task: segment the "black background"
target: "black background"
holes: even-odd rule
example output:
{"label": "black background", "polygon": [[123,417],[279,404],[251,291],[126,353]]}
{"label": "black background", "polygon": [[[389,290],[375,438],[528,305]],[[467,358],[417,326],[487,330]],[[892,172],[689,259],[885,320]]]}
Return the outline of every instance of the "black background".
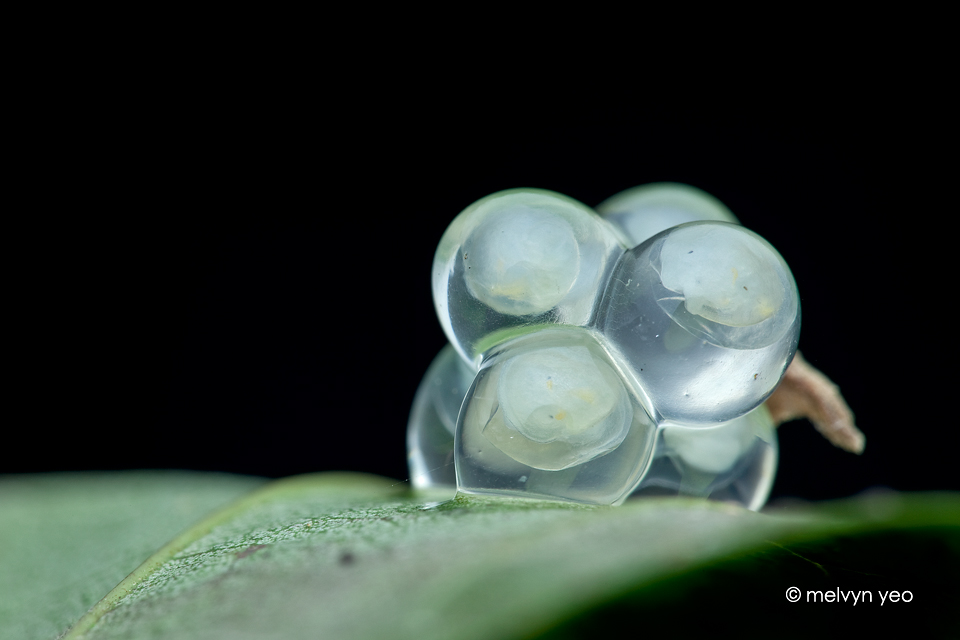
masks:
{"label": "black background", "polygon": [[526,186],[557,190],[592,206],[626,188],[653,181],[683,181],[713,193],[784,255],[799,285],[803,316],[801,352],[839,384],[868,439],[863,457],[841,452],[801,421],[780,427],[780,465],[772,496],[820,499],[852,495],[876,486],[901,490],[958,489],[946,403],[952,381],[945,366],[952,356],[944,294],[926,261],[952,232],[937,229],[929,202],[938,180],[919,166],[933,126],[923,117],[880,108],[875,96],[827,93],[762,99],[704,96],[664,103],[650,97],[594,96],[568,88],[522,81],[494,90],[421,93],[418,87],[329,85],[313,77],[261,75],[254,78],[197,72],[185,77],[164,76],[157,67],[142,81],[84,85],[63,108],[52,107],[34,128],[39,142],[22,163],[31,195],[21,206],[26,224],[6,238],[17,255],[7,313],[14,318],[6,444],[0,451],[0,472],[149,468],[183,468],[275,476],[326,470],[366,471],[406,479],[405,430],[410,403],[423,372],[445,342],[430,299],[432,254],[448,222],[472,201],[499,189]]}

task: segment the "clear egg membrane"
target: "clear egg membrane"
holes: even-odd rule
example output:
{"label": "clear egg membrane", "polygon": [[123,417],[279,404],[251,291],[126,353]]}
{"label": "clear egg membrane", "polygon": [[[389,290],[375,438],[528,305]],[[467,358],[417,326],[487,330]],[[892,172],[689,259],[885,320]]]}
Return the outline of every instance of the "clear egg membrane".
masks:
{"label": "clear egg membrane", "polygon": [[461,411],[456,448],[458,487],[465,492],[541,496],[574,501],[611,504],[623,500],[641,477],[651,455],[656,428],[633,394],[622,382],[615,365],[596,338],[589,331],[557,328],[524,336],[499,346],[483,365]]}
{"label": "clear egg membrane", "polygon": [[444,487],[456,488],[456,475],[453,455],[456,426],[462,403],[475,377],[475,370],[463,361],[452,346],[448,344],[439,353],[429,367],[417,390],[408,420],[407,437],[408,466],[412,485],[418,489]]}
{"label": "clear egg membrane", "polygon": [[[740,227],[721,223],[691,223],[663,232],[625,253],[616,266],[600,304],[596,327],[629,366],[625,370],[644,391],[648,411],[659,419],[705,426],[729,421],[754,409],[774,390],[794,354],[799,336],[799,300],[792,278],[778,254],[767,252],[764,267],[776,272],[776,282],[783,284],[782,297],[775,312],[762,318],[751,309],[743,313],[739,308],[758,304],[754,299],[724,305],[724,295],[704,293],[698,288],[717,273],[731,270],[731,260],[720,251],[703,252],[723,257],[721,261],[684,261],[674,255],[687,256],[718,238],[701,230],[721,229],[721,239],[746,237],[749,244],[756,235]],[[693,310],[704,312],[705,298],[720,311],[699,315],[688,309],[686,292],[667,288],[666,283],[678,289],[692,289]],[[760,321],[739,326],[717,323],[714,318],[726,319],[727,312]],[[661,256],[664,245],[670,249],[667,283],[663,282]],[[694,242],[682,237],[693,230]],[[671,241],[674,234],[681,236],[679,242]],[[694,281],[688,287],[684,278]]]}
{"label": "clear egg membrane", "polygon": [[605,219],[621,229],[628,238],[630,247],[637,246],[649,238],[673,226],[694,221],[711,220],[738,223],[736,216],[720,201],[706,192],[689,185],[668,182],[647,184],[629,189],[612,196],[597,206],[596,211]]}
{"label": "clear egg membrane", "polygon": [[680,227],[664,235],[658,256],[655,248],[648,253],[653,266],[659,273],[662,287],[674,295],[659,291],[658,304],[680,324],[690,331],[720,346],[738,349],[757,349],[770,345],[782,337],[796,321],[799,303],[792,277],[784,261],[766,241],[740,226],[717,224],[691,224]]}
{"label": "clear egg membrane", "polygon": [[624,248],[618,233],[582,203],[557,193],[534,189],[515,189],[496,193],[475,202],[458,215],[442,237],[434,259],[433,278],[434,301],[441,324],[450,341],[466,360],[478,364],[485,350],[490,348],[492,337],[509,334],[512,329],[541,324],[561,324],[584,326],[588,323],[606,279]]}
{"label": "clear egg membrane", "polygon": [[689,495],[707,497],[713,500],[736,503],[753,510],[761,508],[766,501],[775,479],[778,449],[775,427],[767,409],[762,406],[752,412],[733,421],[709,428],[694,428],[665,425],[660,429],[652,463],[633,495],[637,497],[652,496]]}

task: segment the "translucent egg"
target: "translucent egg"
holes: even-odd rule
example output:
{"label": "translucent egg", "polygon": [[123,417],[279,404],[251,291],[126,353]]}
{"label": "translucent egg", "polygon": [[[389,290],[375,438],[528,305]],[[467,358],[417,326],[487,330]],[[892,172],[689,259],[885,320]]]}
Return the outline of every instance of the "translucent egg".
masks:
{"label": "translucent egg", "polygon": [[445,487],[456,488],[456,476],[453,456],[456,425],[463,400],[475,377],[476,371],[462,360],[453,347],[448,344],[438,354],[429,367],[416,392],[408,422],[407,439],[408,465],[411,484],[417,489]]}
{"label": "translucent egg", "polygon": [[758,510],[766,501],[774,481],[777,463],[777,443],[775,426],[764,405],[750,413],[730,422],[707,428],[664,426],[660,430],[652,464],[633,495],[638,497],[665,495],[686,495],[707,497],[714,500],[736,503],[753,510]]}
{"label": "translucent egg", "polygon": [[502,343],[487,355],[461,409],[455,444],[458,489],[466,492],[546,497],[587,503],[614,504],[623,501],[640,480],[652,454],[656,428],[597,336],[583,328],[548,328]]}
{"label": "translucent egg", "polygon": [[622,230],[629,240],[629,246],[635,246],[666,229],[683,223],[709,220],[739,223],[733,213],[715,197],[697,188],[685,184],[665,182],[648,184],[629,189],[612,196],[596,207],[597,213]]}
{"label": "translucent egg", "polygon": [[643,391],[644,406],[657,420],[698,426],[730,421],[756,408],[776,387],[796,350],[800,325],[799,298],[791,272],[779,254],[764,239],[741,226],[716,222],[694,222],[674,227],[651,238],[623,255],[610,279],[598,312],[596,327],[628,365],[625,371]]}
{"label": "translucent egg", "polygon": [[662,307],[689,330],[721,346],[744,349],[757,349],[773,343],[785,334],[796,321],[799,305],[796,287],[788,267],[780,256],[763,238],[739,226],[716,224],[692,224],[679,227],[665,236],[660,252],[660,276],[663,287],[680,295],[683,300],[665,299],[659,301]]}
{"label": "translucent egg", "polygon": [[589,208],[573,199],[550,191],[531,189],[514,189],[493,194],[472,204],[457,216],[442,237],[435,256],[433,272],[433,291],[436,310],[447,337],[465,360],[478,365],[482,354],[500,342],[543,325],[562,324],[582,326],[588,324],[597,299],[614,264],[625,248],[622,237]]}
{"label": "translucent egg", "polygon": [[499,411],[483,428],[484,435],[510,456],[533,467],[548,470],[559,470],[580,464],[613,450],[623,441],[632,421],[632,410],[628,396],[616,372],[587,346],[572,345],[548,347],[521,353],[505,360],[500,371],[497,393],[500,405]]}
{"label": "translucent egg", "polygon": [[[739,504],[749,509],[757,510],[764,505],[774,480],[777,463],[776,431],[766,407],[762,406],[749,414],[731,422],[707,428],[664,426],[659,429],[650,464],[631,497],[690,495]],[[418,490],[448,490],[450,498],[458,487],[454,462],[454,434],[460,408],[474,378],[473,370],[466,365],[451,346],[447,344],[433,361],[417,390],[408,426],[407,442],[410,477],[413,487]],[[590,494],[581,485],[577,494],[581,502],[588,502]],[[534,486],[542,480],[532,473]]]}
{"label": "translucent egg", "polygon": [[417,393],[408,429],[410,471],[415,488],[452,487],[464,492],[545,498],[597,504],[620,504],[630,493],[704,496],[758,509],[767,497],[776,467],[777,445],[772,420],[760,403],[775,389],[796,350],[800,324],[799,298],[790,270],[775,249],[761,237],[735,223],[737,219],[718,200],[691,186],[663,183],[635,188],[614,196],[599,206],[605,220],[577,201],[549,191],[518,189],[496,193],[472,204],[455,219],[442,238],[434,260],[433,291],[438,316],[451,343],[432,364]]}
{"label": "translucent egg", "polygon": [[580,269],[580,252],[573,226],[563,217],[542,209],[524,205],[492,211],[467,238],[463,246],[464,260],[468,267],[464,274],[467,287],[472,296],[501,314],[515,316],[543,314],[555,307],[565,298],[577,279]]}

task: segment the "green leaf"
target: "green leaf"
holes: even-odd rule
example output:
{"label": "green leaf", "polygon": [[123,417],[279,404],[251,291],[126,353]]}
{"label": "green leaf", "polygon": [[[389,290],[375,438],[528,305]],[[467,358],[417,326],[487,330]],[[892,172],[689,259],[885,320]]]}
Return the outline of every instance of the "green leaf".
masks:
{"label": "green leaf", "polygon": [[[169,542],[115,588],[73,627],[67,638],[312,638],[522,638],[548,634],[558,637],[607,637],[625,622],[635,627],[629,638],[655,631],[683,637],[714,634],[722,625],[737,625],[740,637],[782,637],[819,630],[831,621],[822,616],[857,615],[861,631],[867,622],[891,625],[909,615],[911,628],[939,635],[951,624],[945,605],[939,617],[927,614],[958,598],[960,498],[957,494],[884,494],[760,514],[725,505],[686,499],[643,499],[612,508],[463,496],[439,504],[408,497],[403,483],[361,474],[317,474],[276,481],[209,516]],[[836,604],[787,603],[784,593],[792,585],[804,591],[829,589],[912,590],[912,603],[884,603]]]}
{"label": "green leaf", "polygon": [[157,471],[104,473],[67,473],[0,476],[0,639],[49,639],[64,631],[155,550],[207,513],[261,486],[266,479],[224,474]]}

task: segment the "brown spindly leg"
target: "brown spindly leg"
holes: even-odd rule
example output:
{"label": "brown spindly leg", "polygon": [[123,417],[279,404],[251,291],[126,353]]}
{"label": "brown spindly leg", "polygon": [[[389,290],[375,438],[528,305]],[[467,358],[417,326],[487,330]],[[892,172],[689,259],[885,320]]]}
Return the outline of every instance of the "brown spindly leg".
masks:
{"label": "brown spindly leg", "polygon": [[823,436],[836,446],[857,454],[863,453],[865,445],[865,435],[855,426],[853,414],[836,385],[825,375],[811,365],[797,351],[779,386],[769,398],[766,403],[776,425],[795,419],[807,418]]}

